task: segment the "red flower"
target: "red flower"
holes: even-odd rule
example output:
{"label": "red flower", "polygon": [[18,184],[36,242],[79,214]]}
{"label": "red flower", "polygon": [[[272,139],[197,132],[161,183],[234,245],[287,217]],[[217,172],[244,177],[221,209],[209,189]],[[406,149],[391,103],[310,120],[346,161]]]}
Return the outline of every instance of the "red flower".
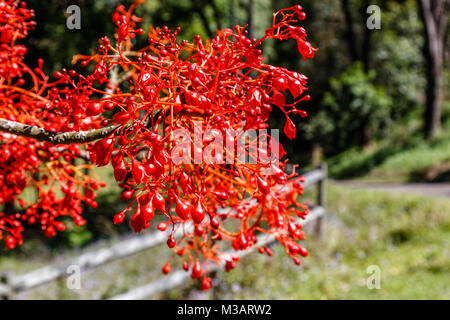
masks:
{"label": "red flower", "polygon": [[132,217],[130,222],[132,227],[135,232],[141,232],[145,227],[145,217],[143,213],[138,209]]}
{"label": "red flower", "polygon": [[286,117],[286,122],[284,128],[284,132],[289,139],[295,139],[296,135],[296,127],[292,121],[289,117]]}

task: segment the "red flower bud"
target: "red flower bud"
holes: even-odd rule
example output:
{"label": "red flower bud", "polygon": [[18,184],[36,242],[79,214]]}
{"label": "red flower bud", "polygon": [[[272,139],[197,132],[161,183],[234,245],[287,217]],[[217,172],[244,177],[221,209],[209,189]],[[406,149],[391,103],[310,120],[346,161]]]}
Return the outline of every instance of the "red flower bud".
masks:
{"label": "red flower bud", "polygon": [[171,267],[168,261],[163,267],[162,270],[163,274],[167,274],[170,273],[171,269]]}
{"label": "red flower bud", "polygon": [[212,285],[211,278],[204,277],[201,284],[202,291],[205,291],[211,288]]}
{"label": "red flower bud", "polygon": [[55,221],[53,222],[53,226],[54,226],[56,230],[61,232],[65,230],[66,228],[65,224],[63,222]]}
{"label": "red flower bud", "polygon": [[174,248],[176,244],[176,241],[173,235],[174,234],[171,234],[168,239],[167,242],[168,247],[170,248]]}
{"label": "red flower bud", "polygon": [[191,216],[195,223],[198,224],[199,224],[204,220],[205,216],[204,210],[201,204],[200,198],[199,198],[194,208],[192,208],[191,212]]}
{"label": "red flower bud", "polygon": [[133,229],[137,233],[142,231],[145,227],[145,220],[144,213],[143,215],[139,209],[138,209],[132,217],[130,222]]}
{"label": "red flower bud", "polygon": [[126,216],[122,213],[119,213],[115,215],[113,220],[114,224],[121,224],[123,221],[125,217]]}
{"label": "red flower bud", "polygon": [[176,214],[183,220],[188,220],[190,215],[190,212],[192,207],[185,202],[177,196],[175,196],[176,207],[175,210]]}
{"label": "red flower bud", "polygon": [[270,187],[269,183],[261,178],[262,177],[256,176],[258,188],[263,194],[267,194],[270,193]]}
{"label": "red flower bud", "polygon": [[152,198],[152,203],[154,208],[159,210],[164,213],[166,212],[165,204],[165,200],[163,196],[160,193],[156,192],[155,193]]}
{"label": "red flower bud", "polygon": [[201,276],[202,271],[198,258],[197,258],[195,263],[192,269],[191,276],[194,279],[199,279]]}

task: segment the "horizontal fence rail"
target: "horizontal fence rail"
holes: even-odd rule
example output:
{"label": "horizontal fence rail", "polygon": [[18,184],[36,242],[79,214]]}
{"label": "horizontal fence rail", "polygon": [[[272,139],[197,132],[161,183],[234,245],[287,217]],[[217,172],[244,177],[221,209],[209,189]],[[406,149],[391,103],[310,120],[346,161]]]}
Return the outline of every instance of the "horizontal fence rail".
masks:
{"label": "horizontal fence rail", "polygon": [[[9,299],[13,298],[15,294],[44,285],[65,277],[69,275],[67,272],[69,266],[76,265],[83,271],[88,271],[117,260],[122,259],[165,243],[167,239],[167,234],[163,232],[153,232],[151,233],[137,236],[131,239],[121,241],[107,248],[103,248],[90,252],[84,253],[73,259],[56,265],[51,265],[20,275],[14,275],[4,274],[0,279],[0,299]],[[189,273],[182,271],[175,271],[169,275],[147,285],[133,289],[128,292],[112,298],[113,299],[142,299],[179,286],[190,279]],[[304,224],[316,221],[316,232],[320,233],[320,224],[322,217],[326,212],[324,208],[325,194],[325,182],[327,178],[327,168],[325,163],[319,169],[313,170],[306,173],[302,174],[306,181],[302,183],[305,188],[318,184],[318,195],[317,206],[311,209],[305,220],[302,220]],[[255,246],[263,246],[275,241],[272,235],[264,235]],[[245,251],[233,252],[235,255],[245,256],[256,248],[252,248]],[[184,231],[191,231],[194,226],[190,223],[186,223]],[[183,231],[181,228],[175,233],[175,237],[179,237]],[[220,266],[214,265],[210,266],[211,271],[217,270]],[[226,252],[225,256],[230,255],[232,252]]]}

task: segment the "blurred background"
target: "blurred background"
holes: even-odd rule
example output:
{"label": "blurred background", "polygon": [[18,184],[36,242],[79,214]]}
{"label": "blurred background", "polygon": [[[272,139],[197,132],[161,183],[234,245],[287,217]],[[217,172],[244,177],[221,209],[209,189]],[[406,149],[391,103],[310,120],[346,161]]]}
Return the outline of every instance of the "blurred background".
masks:
{"label": "blurred background", "polygon": [[[191,40],[195,34],[212,37],[217,29],[248,24],[251,37],[261,37],[271,22],[273,11],[297,4],[304,6],[307,17],[303,23],[311,43],[319,49],[314,59],[305,62],[298,54],[295,41],[267,41],[263,49],[267,63],[286,67],[309,76],[310,101],[300,106],[308,112],[308,118],[293,118],[298,128],[296,140],[291,141],[280,135],[291,163],[299,164],[302,171],[314,168],[324,161],[328,163],[330,178],[326,207],[329,211],[321,238],[312,237],[305,242],[311,253],[301,267],[294,266],[280,247],[274,248],[274,256],[249,255],[232,273],[220,273],[221,282],[205,293],[192,283],[163,295],[158,298],[275,299],[450,299],[450,109],[449,28],[442,22],[448,19],[449,11],[443,0],[302,0],[147,0],[136,13],[145,19],[144,30],[150,25],[182,28],[180,38]],[[91,52],[103,35],[112,36],[114,29],[111,18],[118,0],[47,0],[28,0],[29,7],[35,9],[37,26],[26,40],[28,65],[35,65],[37,58],[43,57],[47,73],[71,65],[73,55]],[[99,194],[99,207],[86,213],[87,224],[48,240],[34,234],[24,235],[35,239],[12,252],[0,251],[0,271],[9,269],[17,274],[45,265],[51,259],[65,259],[87,248],[106,246],[119,238],[128,237],[131,229],[127,225],[113,226],[112,217],[123,204],[119,199],[120,190],[116,185],[109,169],[102,168],[99,172],[109,186]],[[67,290],[64,281],[26,294],[21,298],[108,298],[157,277],[168,256],[166,247],[148,253],[142,253],[87,275],[79,292]],[[66,29],[67,7],[73,3],[81,7],[81,30]],[[381,269],[381,290],[371,290],[366,287],[367,269],[372,264]],[[379,6],[380,28],[368,28],[368,20],[376,11],[366,12],[370,5]],[[270,122],[271,128],[283,128],[285,119],[274,109]],[[309,190],[303,200],[312,199],[316,196]]]}

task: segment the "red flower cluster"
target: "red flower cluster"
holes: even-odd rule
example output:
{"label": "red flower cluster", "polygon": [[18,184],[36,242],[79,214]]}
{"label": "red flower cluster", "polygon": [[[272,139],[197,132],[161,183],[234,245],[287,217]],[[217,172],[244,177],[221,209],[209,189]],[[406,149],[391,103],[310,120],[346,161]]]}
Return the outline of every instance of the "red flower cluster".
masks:
{"label": "red flower cluster", "polygon": [[[79,144],[65,145],[56,145],[6,133],[0,133],[0,239],[5,238],[6,248],[10,249],[22,243],[22,232],[26,226],[39,223],[46,236],[53,237],[57,231],[64,231],[67,226],[60,220],[60,216],[71,216],[76,225],[82,225],[85,221],[82,217],[82,202],[95,207],[95,191],[101,185],[83,171],[89,165],[76,165],[75,160],[82,152],[82,148]],[[89,101],[89,92],[80,87],[74,88],[70,80],[71,71],[58,72],[59,79],[53,82],[42,71],[43,60],[38,60],[38,66],[33,70],[23,63],[23,59],[27,51],[25,47],[15,42],[25,37],[35,23],[29,20],[34,15],[33,10],[27,9],[25,2],[9,1],[0,1],[0,118],[33,126],[38,126],[52,131],[84,130],[101,127],[102,117],[88,117],[85,102]]]}
{"label": "red flower cluster", "polygon": [[[134,50],[132,38],[145,33],[135,25],[142,20],[132,14],[138,0],[127,10],[120,4],[112,17],[117,29],[115,40],[102,38],[98,52],[91,56],[76,56],[83,66],[95,62],[94,72],[87,77],[65,69],[54,74],[58,81],[51,83],[38,67],[34,73],[20,64],[21,72],[33,75],[35,85],[33,90],[23,90],[6,78],[0,85],[2,106],[0,117],[57,131],[80,131],[113,124],[117,127],[110,136],[89,145],[90,161],[99,166],[112,165],[115,179],[124,190],[120,200],[129,202],[128,207],[114,217],[114,224],[122,223],[128,215],[132,227],[137,233],[149,227],[156,213],[164,217],[157,227],[161,232],[169,229],[167,244],[181,257],[184,270],[191,272],[192,279],[202,279],[202,288],[206,290],[212,285],[208,275],[208,262],[222,262],[220,241],[229,241],[236,251],[254,247],[262,234],[270,234],[283,244],[295,263],[300,264],[299,256],[306,256],[308,251],[297,242],[306,238],[296,218],[305,218],[308,208],[296,201],[302,190],[297,178],[293,188],[285,188],[292,183],[284,172],[285,159],[279,166],[274,163],[264,163],[259,157],[250,163],[242,163],[233,155],[233,163],[223,164],[209,161],[174,163],[173,155],[176,145],[173,135],[180,128],[193,133],[198,125],[203,132],[209,131],[226,138],[229,129],[259,130],[268,128],[267,120],[274,105],[286,115],[285,134],[291,139],[295,137],[296,128],[288,114],[306,116],[306,112],[295,107],[301,101],[308,101],[310,97],[304,94],[307,77],[288,69],[264,64],[260,47],[265,39],[295,39],[304,58],[312,58],[315,50],[305,39],[307,33],[297,23],[306,17],[300,6],[283,9],[273,15],[273,24],[260,40],[247,38],[246,27],[220,30],[213,39],[204,41],[197,35],[192,43],[177,40],[179,28],[172,31],[166,27],[149,30],[147,47]],[[35,154],[36,166],[29,161],[21,165],[16,156],[0,168],[8,168],[4,176],[5,193],[11,191],[11,183],[18,187],[4,203],[18,201],[18,194],[27,186],[38,187],[40,194],[39,200],[27,209],[40,217],[47,212],[46,229],[50,220],[63,214],[74,216],[82,199],[92,205],[93,189],[97,184],[71,163],[81,153],[79,144],[58,147],[26,138],[0,135],[5,142],[0,148],[27,148],[26,155]],[[191,137],[182,142],[194,148],[194,155],[186,154],[188,159],[203,155],[215,139],[204,138],[200,151]],[[11,219],[11,215],[2,213],[0,229],[11,232],[10,224],[32,215],[27,214]],[[54,186],[57,181],[66,196],[58,201],[53,190],[43,191],[42,184]],[[236,256],[226,261],[225,270],[232,270],[240,259]],[[262,148],[260,136],[249,141],[249,148]],[[215,151],[213,159],[226,158],[226,150]],[[15,1],[7,1],[6,6],[16,13]],[[112,119],[103,119],[104,111],[112,111]],[[271,255],[270,248],[261,247],[259,252]],[[162,270],[168,274],[171,269],[169,260]],[[0,149],[1,161],[6,161],[4,149]],[[266,169],[273,169],[274,175],[263,175]],[[292,95],[292,103],[286,103],[286,94]],[[280,145],[280,159],[285,153]],[[265,132],[263,138],[273,141]]]}

